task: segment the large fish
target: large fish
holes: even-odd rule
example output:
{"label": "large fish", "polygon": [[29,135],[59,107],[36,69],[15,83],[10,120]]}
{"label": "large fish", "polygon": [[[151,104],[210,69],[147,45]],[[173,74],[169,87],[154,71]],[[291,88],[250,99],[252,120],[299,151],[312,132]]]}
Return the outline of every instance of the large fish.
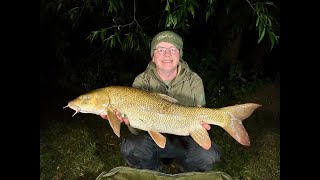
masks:
{"label": "large fish", "polygon": [[76,111],[74,115],[79,112],[84,113],[90,113],[100,115],[107,115],[110,124],[115,134],[120,138],[120,131],[121,123],[117,118],[114,110],[118,110],[121,114],[125,114],[129,121],[130,125],[134,128],[140,129],[148,132],[158,146],[164,149],[166,142],[166,138],[160,133],[176,134],[174,135],[186,136],[190,135],[200,146],[207,150],[211,147],[211,141],[207,130],[201,125],[201,121],[205,122],[212,125],[216,125],[221,127],[226,131],[238,142],[243,145],[250,146],[249,137],[246,130],[242,124],[242,120],[247,118],[252,114],[255,109],[261,105],[253,103],[242,104],[220,108],[192,107],[180,105],[175,99],[163,94],[147,92],[136,88],[124,86],[108,86],[108,87],[96,89],[82,95],[70,101],[66,107],[68,107]]}

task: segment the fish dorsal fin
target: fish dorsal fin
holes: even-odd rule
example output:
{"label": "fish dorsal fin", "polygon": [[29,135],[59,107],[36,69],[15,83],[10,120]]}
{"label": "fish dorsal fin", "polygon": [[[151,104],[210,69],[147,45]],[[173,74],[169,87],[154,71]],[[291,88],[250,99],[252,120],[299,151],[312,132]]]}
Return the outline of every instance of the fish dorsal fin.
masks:
{"label": "fish dorsal fin", "polygon": [[166,139],[161,133],[154,131],[148,131],[148,132],[157,145],[161,148],[164,148],[166,143]]}
{"label": "fish dorsal fin", "polygon": [[157,93],[156,94],[158,95],[162,98],[172,103],[178,103],[178,99],[177,101],[176,99],[171,97],[165,94]]}
{"label": "fish dorsal fin", "polygon": [[114,109],[110,108],[108,108],[107,111],[107,115],[109,123],[113,130],[115,134],[119,137],[120,137],[120,133],[121,123],[117,117],[117,116],[114,111]]}
{"label": "fish dorsal fin", "polygon": [[208,133],[206,129],[202,127],[190,133],[190,135],[195,141],[196,142],[202,147],[207,150],[211,147],[211,141]]}

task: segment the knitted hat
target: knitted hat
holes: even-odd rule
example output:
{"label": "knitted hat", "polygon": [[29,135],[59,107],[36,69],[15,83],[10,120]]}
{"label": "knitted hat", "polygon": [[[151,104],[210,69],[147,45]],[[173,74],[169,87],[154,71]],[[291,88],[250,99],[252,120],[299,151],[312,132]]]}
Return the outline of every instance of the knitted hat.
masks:
{"label": "knitted hat", "polygon": [[151,52],[150,50],[151,57],[153,57],[154,49],[160,42],[167,42],[172,44],[177,47],[180,51],[180,59],[182,59],[183,51],[183,41],[181,37],[177,34],[171,31],[161,31],[163,32],[159,32],[153,39],[151,43]]}

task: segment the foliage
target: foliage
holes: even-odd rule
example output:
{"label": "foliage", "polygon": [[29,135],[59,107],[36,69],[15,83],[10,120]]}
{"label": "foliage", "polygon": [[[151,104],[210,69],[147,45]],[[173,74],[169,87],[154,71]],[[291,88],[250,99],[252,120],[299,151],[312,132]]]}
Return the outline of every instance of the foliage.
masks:
{"label": "foliage", "polygon": [[203,82],[207,101],[207,105],[213,107],[220,107],[225,106],[227,102],[231,99],[238,99],[247,94],[255,91],[259,88],[268,83],[272,82],[272,78],[266,78],[264,74],[263,75],[263,70],[261,65],[254,66],[250,69],[244,69],[243,64],[241,61],[231,64],[226,63],[223,59],[219,59],[214,56],[210,50],[207,50],[204,54],[202,58],[195,49],[190,53],[186,53],[185,56],[191,69],[198,73],[200,77],[202,77]]}
{"label": "foliage", "polygon": [[[67,90],[77,94],[86,92],[90,90],[109,85],[114,84],[112,85],[119,84],[130,86],[134,78],[134,74],[130,73],[131,72],[126,70],[131,67],[123,67],[123,62],[130,54],[126,56],[122,56],[114,57],[107,52],[105,52],[101,49],[97,49],[99,50],[94,51],[86,58],[80,58],[69,57],[69,60],[62,63],[60,70],[60,75],[58,83],[64,90]],[[111,60],[115,58],[122,58],[116,63]],[[99,53],[94,53],[97,51],[103,51]]]}
{"label": "foliage", "polygon": [[[240,59],[235,63],[227,63],[223,55],[237,36],[247,29],[255,28],[257,33],[256,41],[259,45],[270,46],[271,50],[279,41],[278,5],[270,1],[228,0],[224,1],[210,0],[165,0],[152,2],[112,0],[105,1],[97,0],[48,0],[47,8],[54,17],[51,21],[59,27],[55,30],[56,56],[60,64],[60,75],[59,82],[62,87],[80,89],[84,91],[109,84],[126,84],[130,85],[135,75],[144,70],[146,63],[150,60],[149,53],[149,46],[152,36],[161,30],[172,29],[185,36],[185,45],[192,44],[197,35],[192,33],[202,28],[206,37],[193,46],[203,45],[200,53],[200,48],[185,47],[185,56],[187,60],[201,76],[205,82],[207,93],[216,100],[223,96],[240,96],[248,86],[261,84],[260,79],[264,75],[262,66],[256,69],[245,69],[246,63]],[[79,40],[75,42],[76,38],[89,42],[81,50],[75,49]],[[135,67],[125,67],[125,64],[136,63]],[[141,6],[142,2],[146,8],[142,10]],[[192,55],[188,57],[191,51]]]}
{"label": "foliage", "polygon": [[[278,24],[276,14],[270,12],[270,8],[277,8],[275,4],[269,1],[263,2],[251,2],[247,0],[226,1],[222,2],[215,0],[202,1],[192,0],[170,0],[153,2],[158,4],[157,9],[150,9],[145,11],[150,12],[149,16],[141,20],[142,17],[136,17],[137,11],[142,11],[142,9],[137,9],[135,0],[133,2],[114,0],[105,1],[97,0],[86,0],[82,1],[76,0],[69,0],[65,1],[57,0],[51,0],[48,4],[49,9],[74,27],[80,27],[81,18],[92,17],[107,19],[99,24],[97,29],[91,31],[87,37],[91,42],[94,40],[100,40],[102,44],[109,48],[120,47],[124,50],[128,50],[133,48],[137,50],[149,47],[150,36],[150,32],[146,31],[147,28],[152,29],[163,28],[174,29],[177,31],[186,31],[190,29],[191,22],[211,23],[217,21],[217,19],[226,16],[240,15],[238,22],[232,21],[233,25],[230,27],[231,33],[238,32],[243,28],[248,27],[254,23],[258,32],[258,38],[257,42],[260,43],[267,33],[271,44],[270,50],[279,42],[279,35],[277,35]],[[139,24],[147,20],[156,20],[158,23],[141,25]],[[224,9],[224,14],[217,15],[218,9]],[[156,18],[151,18],[153,13],[159,11],[162,13],[155,13]],[[251,21],[252,17],[256,19]],[[127,21],[131,18],[131,22]]]}
{"label": "foliage", "polygon": [[270,1],[264,2],[257,2],[252,4],[248,1],[250,0],[246,0],[255,13],[257,17],[255,26],[258,28],[258,42],[259,44],[264,37],[265,37],[265,33],[267,32],[271,45],[270,50],[274,47],[275,43],[278,44],[279,42],[279,36],[276,35],[273,29],[274,27],[272,26],[278,26],[277,22],[278,21],[274,19],[268,11],[268,6],[275,6],[273,2],[268,2]]}
{"label": "foliage", "polygon": [[199,8],[199,4],[197,0],[167,0],[166,3],[165,10],[166,18],[165,22],[165,26],[169,28],[176,29],[183,28],[181,29],[185,30],[190,26],[188,22],[188,20],[191,13],[192,19],[196,18],[195,17],[195,13],[198,8]]}

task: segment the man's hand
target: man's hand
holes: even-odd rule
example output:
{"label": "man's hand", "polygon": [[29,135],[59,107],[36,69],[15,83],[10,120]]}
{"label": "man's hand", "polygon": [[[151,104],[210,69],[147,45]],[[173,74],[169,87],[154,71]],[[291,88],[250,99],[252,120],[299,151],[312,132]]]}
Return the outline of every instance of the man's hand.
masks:
{"label": "man's hand", "polygon": [[[116,115],[118,119],[122,124],[123,122],[128,125],[129,124],[129,120],[126,118],[124,118],[122,117],[120,112],[116,110],[115,111]],[[101,115],[103,114],[99,115],[104,119],[108,119],[107,115]]]}
{"label": "man's hand", "polygon": [[[202,121],[201,120],[201,124],[206,130],[210,130],[211,128],[212,127],[208,124]],[[201,105],[197,105],[197,107],[203,107]]]}
{"label": "man's hand", "polygon": [[212,127],[208,124],[202,121],[201,120],[201,124],[206,130],[210,130],[211,128]]}

